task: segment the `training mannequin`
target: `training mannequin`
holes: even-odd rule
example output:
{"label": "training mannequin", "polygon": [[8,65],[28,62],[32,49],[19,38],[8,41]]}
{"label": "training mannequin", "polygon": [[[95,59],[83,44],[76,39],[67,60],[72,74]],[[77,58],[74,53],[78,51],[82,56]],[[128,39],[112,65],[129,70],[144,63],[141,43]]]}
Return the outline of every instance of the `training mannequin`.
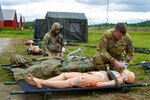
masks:
{"label": "training mannequin", "polygon": [[29,40],[25,42],[25,45],[29,46],[34,43],[36,43],[32,40]]}
{"label": "training mannequin", "polygon": [[38,53],[42,52],[41,48],[38,46],[29,45],[31,46],[28,48],[28,52],[29,51],[33,53]]}
{"label": "training mannequin", "polygon": [[[26,78],[26,81],[30,84],[35,86],[39,88],[42,88],[44,86],[55,88],[59,88],[76,87],[86,87],[95,86],[99,87],[104,86],[112,86],[116,85],[116,84],[115,80],[113,80],[109,79],[109,78],[106,71],[94,71],[85,73],[75,72],[69,72],[63,73],[55,77],[50,78],[46,80],[40,79],[35,77],[31,74],[28,74]],[[133,83],[135,80],[135,74],[132,72],[126,69],[121,73],[121,74],[116,71],[112,71],[115,75],[120,84],[122,84],[126,82],[127,83]]]}
{"label": "training mannequin", "polygon": [[34,41],[33,40],[29,40],[24,44],[29,46],[29,48],[27,50],[29,53],[38,54],[42,52],[41,48],[39,46],[35,45],[33,45]]}

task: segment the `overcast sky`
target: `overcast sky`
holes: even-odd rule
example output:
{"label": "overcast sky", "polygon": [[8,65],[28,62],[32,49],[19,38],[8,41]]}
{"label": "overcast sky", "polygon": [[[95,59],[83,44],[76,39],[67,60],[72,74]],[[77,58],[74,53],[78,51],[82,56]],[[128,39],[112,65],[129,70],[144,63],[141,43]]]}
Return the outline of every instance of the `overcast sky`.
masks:
{"label": "overcast sky", "polygon": [[[2,10],[3,9],[15,9],[17,13],[18,13],[22,14],[25,18],[26,21],[32,21],[36,19],[41,19],[45,18],[47,11],[51,11],[68,12],[72,12],[85,13],[86,16],[88,20],[89,24],[91,24],[104,23],[108,21],[110,23],[125,22],[131,23],[132,22],[139,22],[143,21],[150,20],[150,0],[1,0],[0,2]],[[109,1],[108,9],[108,18],[107,16],[107,1]]]}

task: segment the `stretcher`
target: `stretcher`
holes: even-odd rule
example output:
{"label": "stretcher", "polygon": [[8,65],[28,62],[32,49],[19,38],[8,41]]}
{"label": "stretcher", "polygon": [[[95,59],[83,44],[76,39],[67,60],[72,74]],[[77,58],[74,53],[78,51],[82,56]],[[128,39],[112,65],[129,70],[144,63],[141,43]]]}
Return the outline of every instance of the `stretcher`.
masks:
{"label": "stretcher", "polygon": [[52,94],[52,92],[61,92],[76,91],[91,91],[106,90],[120,90],[121,93],[125,93],[129,91],[130,88],[135,87],[150,86],[150,83],[134,84],[125,84],[117,86],[118,85],[114,86],[110,86],[96,87],[86,87],[82,88],[78,87],[67,88],[59,89],[54,88],[44,87],[40,89],[27,83],[26,81],[22,80],[15,82],[4,82],[5,85],[17,85],[21,88],[18,90],[10,91],[11,96],[12,95],[21,94],[43,94],[47,95],[47,93],[50,98]]}
{"label": "stretcher", "polygon": [[149,86],[150,86],[150,84],[145,83],[143,84],[124,84],[119,87],[117,86],[111,86],[95,87],[87,87],[81,88],[77,87],[67,88],[60,89],[52,88],[44,87],[40,89],[27,83],[26,81],[22,80],[21,81],[15,82],[4,82],[5,85],[16,85],[20,86],[20,90],[15,90],[10,92],[11,95],[27,94],[44,94],[44,96],[43,96],[45,100],[46,100],[52,97],[52,93],[55,92],[55,93],[58,92],[56,93],[61,92],[66,92],[81,91],[79,92],[84,91],[93,91],[108,90],[118,90],[122,93],[127,93],[129,90],[129,88],[134,87]]}
{"label": "stretcher", "polygon": [[131,66],[135,66],[139,65],[143,67],[144,67],[145,73],[150,73],[150,61],[142,61],[141,63],[133,64],[129,65]]}
{"label": "stretcher", "polygon": [[1,64],[0,67],[5,70],[11,71],[12,68],[26,68],[24,66],[20,66],[22,67],[10,64]]}
{"label": "stretcher", "polygon": [[134,49],[134,53],[135,52],[141,53],[150,54],[150,50],[146,48],[141,48],[135,47]]}

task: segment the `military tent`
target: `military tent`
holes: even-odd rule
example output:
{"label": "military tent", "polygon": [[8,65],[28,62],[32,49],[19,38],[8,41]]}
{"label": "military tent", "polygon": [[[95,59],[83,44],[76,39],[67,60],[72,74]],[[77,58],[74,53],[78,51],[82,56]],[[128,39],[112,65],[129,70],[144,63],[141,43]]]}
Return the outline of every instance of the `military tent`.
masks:
{"label": "military tent", "polygon": [[42,40],[45,34],[45,33],[49,31],[48,29],[48,25],[46,19],[37,19],[35,20],[34,31],[34,39],[37,40]]}
{"label": "military tent", "polygon": [[35,22],[35,28],[34,39],[43,39],[44,36],[46,32],[48,32],[51,28],[51,27],[54,22],[58,22],[63,25],[63,29],[61,33],[63,36],[66,42],[73,42],[84,43],[88,42],[88,32],[87,19],[84,13],[80,13],[64,12],[47,12],[47,15],[46,13],[45,19],[36,19]]}

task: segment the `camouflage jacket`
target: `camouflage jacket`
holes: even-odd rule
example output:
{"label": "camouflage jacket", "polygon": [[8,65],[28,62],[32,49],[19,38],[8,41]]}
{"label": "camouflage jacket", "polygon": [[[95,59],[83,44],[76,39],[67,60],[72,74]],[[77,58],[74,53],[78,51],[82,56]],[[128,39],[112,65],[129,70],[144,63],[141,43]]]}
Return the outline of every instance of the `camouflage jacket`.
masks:
{"label": "camouflage jacket", "polygon": [[112,33],[116,30],[112,29],[107,30],[104,34],[103,34],[101,38],[98,46],[97,51],[100,52],[101,56],[108,61],[111,61],[112,58],[119,60],[123,60],[127,62],[129,62],[133,57],[133,53],[134,49],[130,35],[128,33],[119,40],[118,41]]}
{"label": "camouflage jacket", "polygon": [[56,37],[51,31],[47,33],[46,33],[43,39],[42,48],[44,54],[48,54],[51,53],[51,54],[55,52],[56,53],[57,52],[61,52],[62,48],[64,45],[64,40],[62,35],[60,34],[59,33]]}

